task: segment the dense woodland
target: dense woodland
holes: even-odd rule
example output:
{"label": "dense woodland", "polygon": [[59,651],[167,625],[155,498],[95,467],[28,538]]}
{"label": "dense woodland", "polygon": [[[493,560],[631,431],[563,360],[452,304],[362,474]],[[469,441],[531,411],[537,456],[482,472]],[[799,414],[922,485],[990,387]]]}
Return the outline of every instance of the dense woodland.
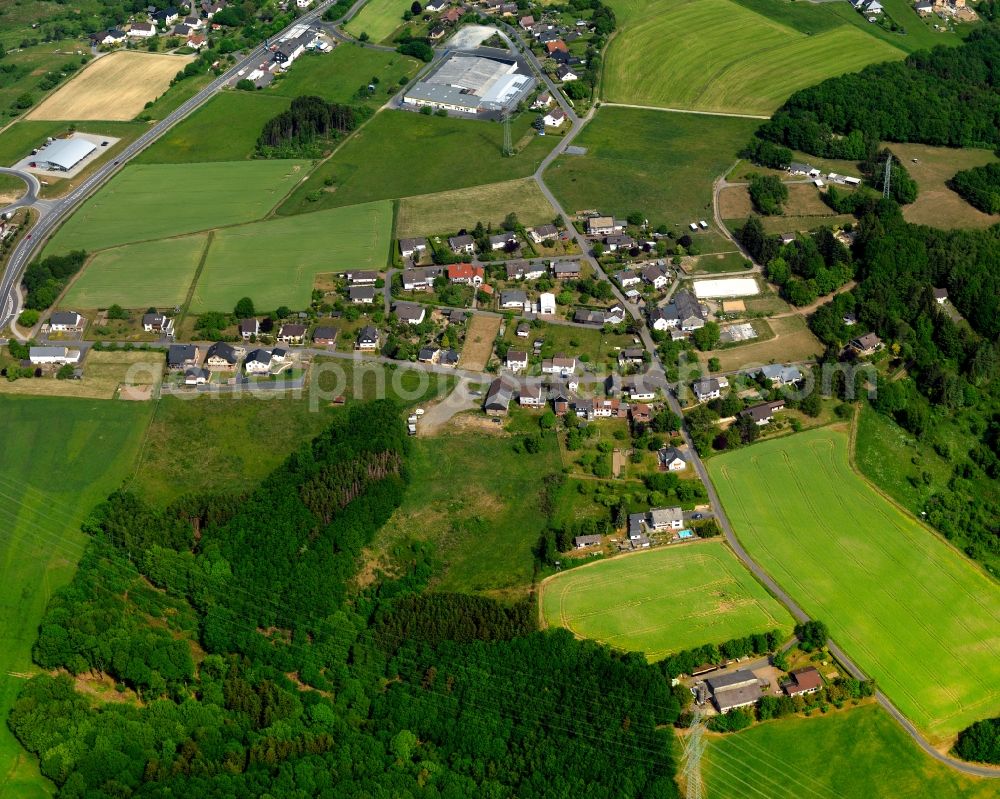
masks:
{"label": "dense woodland", "polygon": [[950,182],[950,186],[960,195],[974,207],[988,214],[1000,214],[1000,163],[992,163],[986,165],[958,172]]}
{"label": "dense woodland", "polygon": [[86,260],[87,254],[81,250],[58,256],[53,255],[43,258],[39,258],[29,264],[22,279],[22,285],[26,295],[24,307],[27,309],[41,311],[51,307],[68,282],[80,269]]}
{"label": "dense woodland", "polygon": [[[675,797],[668,726],[677,717],[678,704],[661,672],[636,655],[620,655],[562,632],[537,633],[529,605],[500,606],[491,599],[448,594],[417,595],[419,568],[397,584],[386,578],[365,591],[353,584],[361,550],[399,503],[407,480],[407,441],[399,409],[389,401],[345,408],[326,432],[296,452],[257,489],[241,497],[194,496],[161,510],[124,491],[111,496],[85,525],[91,539],[75,579],[53,597],[40,629],[34,658],[47,672],[27,683],[9,719],[10,727],[65,796],[498,797]],[[113,679],[118,701],[103,702],[75,689],[102,674]]]}
{"label": "dense woodland", "polygon": [[257,142],[257,152],[259,156],[274,158],[316,157],[334,139],[353,130],[373,112],[365,106],[356,108],[348,105],[326,102],[323,98],[307,95],[294,98],[289,108],[266,122]]}

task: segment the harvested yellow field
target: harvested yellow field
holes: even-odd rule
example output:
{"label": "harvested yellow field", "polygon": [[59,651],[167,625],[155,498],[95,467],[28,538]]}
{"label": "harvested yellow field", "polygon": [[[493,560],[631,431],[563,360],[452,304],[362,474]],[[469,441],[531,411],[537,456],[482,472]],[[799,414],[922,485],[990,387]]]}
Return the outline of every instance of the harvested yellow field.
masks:
{"label": "harvested yellow field", "polygon": [[483,371],[492,356],[494,343],[500,328],[502,319],[498,317],[475,314],[471,319],[460,358],[460,366],[464,369],[476,371]]}
{"label": "harvested yellow field", "polygon": [[120,51],[98,58],[31,111],[27,118],[35,120],[131,120],[141,112],[147,102],[155,99],[167,89],[171,79],[194,57],[124,51]]}
{"label": "harvested yellow field", "polygon": [[[162,380],[163,356],[156,352],[103,352],[91,351],[84,360],[82,380],[59,380],[50,375],[36,378],[24,378],[14,381],[0,380],[0,393],[14,395],[57,396],[96,399],[142,400],[151,399]],[[73,349],[74,344],[69,341],[68,346]]]}

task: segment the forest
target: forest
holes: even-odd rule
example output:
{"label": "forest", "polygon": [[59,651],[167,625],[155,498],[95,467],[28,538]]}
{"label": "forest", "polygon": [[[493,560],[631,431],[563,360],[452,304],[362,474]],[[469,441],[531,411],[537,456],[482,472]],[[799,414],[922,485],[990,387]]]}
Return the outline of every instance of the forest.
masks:
{"label": "forest", "polygon": [[948,185],[974,207],[987,214],[995,214],[1000,213],[1000,163],[993,163],[958,172]]}
{"label": "forest", "polygon": [[371,109],[363,106],[356,108],[348,105],[326,102],[323,98],[307,95],[294,98],[289,108],[266,122],[257,141],[257,156],[269,158],[285,158],[316,157],[334,139],[353,130],[372,114]]}
{"label": "forest", "polygon": [[[406,483],[408,443],[400,409],[392,401],[377,401],[341,409],[328,430],[294,453],[254,491],[232,496],[195,495],[161,509],[121,490],[97,508],[83,527],[91,539],[73,582],[55,594],[40,627],[34,658],[47,671],[26,683],[9,719],[10,727],[64,796],[450,797],[676,797],[670,726],[680,711],[668,681],[642,658],[576,640],[566,631],[538,632],[530,606],[455,594],[422,594],[426,572],[416,567],[397,579],[384,575],[365,588],[355,581],[362,550],[399,503]],[[84,688],[97,679],[114,681],[115,701],[103,701]]]}
{"label": "forest", "polygon": [[[879,141],[912,142],[954,147],[997,147],[1000,143],[1000,27],[990,24],[973,31],[960,47],[941,47],[911,54],[904,61],[875,64],[859,72],[836,77],[792,95],[756,135],[770,141],[821,157],[862,161]],[[765,148],[762,154],[773,156],[775,151]]]}
{"label": "forest", "polygon": [[87,254],[81,250],[58,256],[52,255],[34,260],[26,269],[22,279],[22,286],[26,293],[25,308],[40,311],[47,309],[53,304],[70,279],[78,272],[86,260]]}

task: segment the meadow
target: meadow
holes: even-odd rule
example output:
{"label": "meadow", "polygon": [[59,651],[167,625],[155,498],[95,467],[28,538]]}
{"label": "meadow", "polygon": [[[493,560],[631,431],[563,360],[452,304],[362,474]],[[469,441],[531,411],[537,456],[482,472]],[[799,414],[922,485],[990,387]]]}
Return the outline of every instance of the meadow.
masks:
{"label": "meadow", "polygon": [[[800,316],[793,315],[769,320],[767,325],[773,335],[752,340],[748,343],[700,353],[699,358],[703,364],[713,357],[719,358],[721,371],[731,371],[780,361],[785,363],[806,361],[822,353],[823,346],[809,329],[805,320]],[[755,298],[748,298],[745,302],[748,309],[760,307],[753,304]]]}
{"label": "meadow", "polygon": [[1000,637],[1000,587],[958,551],[874,491],[848,464],[848,436],[842,429],[824,428],[762,443],[708,460],[708,469],[739,537],[750,553],[812,617],[826,621],[833,637],[909,718],[935,742],[945,742],[972,721],[997,714],[1000,709]]}
{"label": "meadow", "polygon": [[97,250],[140,241],[147,241],[256,220],[264,216],[299,179],[305,164],[300,161],[258,161],[202,164],[196,170],[180,164],[142,164],[128,166],[69,218],[46,247],[45,254],[58,254],[74,249]]}
{"label": "meadow", "polygon": [[701,766],[707,799],[804,799],[870,799],[874,797],[932,797],[936,799],[987,799],[996,795],[995,781],[964,776],[927,756],[879,705],[869,704],[813,718],[794,717],[758,725],[734,735],[710,735]]}
{"label": "meadow", "polygon": [[156,241],[139,243],[103,250],[93,256],[69,289],[61,302],[62,306],[88,309],[107,308],[115,303],[125,308],[170,307],[183,305],[208,240],[205,233]]}
{"label": "meadow", "polygon": [[793,92],[837,75],[858,70],[871,63],[903,58],[904,51],[846,22],[832,26],[828,20],[817,24],[827,29],[810,35],[729,0],[628,0],[611,4],[624,10],[619,33],[608,46],[601,93],[606,101],[702,110],[769,115]]}
{"label": "meadow", "polygon": [[[591,208],[621,216],[635,210],[641,210],[654,226],[665,223],[685,232],[690,221],[712,218],[712,183],[734,163],[738,150],[746,144],[759,123],[753,120],[608,107],[603,107],[573,143],[588,149],[585,156],[561,155],[545,172],[545,181],[569,213]],[[697,243],[708,237],[695,236]]]}
{"label": "meadow", "polygon": [[664,546],[647,552],[612,558],[563,572],[549,579],[542,588],[540,610],[547,625],[565,627],[581,638],[593,639],[620,650],[643,652],[651,662],[675,652],[707,643],[720,643],[731,638],[774,629],[790,632],[793,620],[741,564],[725,544],[718,540],[688,545]]}
{"label": "meadow", "polygon": [[292,98],[302,95],[317,95],[332,103],[358,103],[356,93],[361,89],[365,89],[375,78],[376,90],[366,102],[373,105],[380,105],[388,99],[390,87],[394,92],[401,88],[401,81],[412,77],[423,63],[416,59],[396,53],[342,44],[329,53],[305,55],[296,61],[294,68],[283,74],[260,95],[267,96],[281,96]]}
{"label": "meadow", "polygon": [[392,204],[384,201],[285,218],[273,219],[218,230],[214,235],[192,298],[191,311],[230,310],[241,297],[250,296],[259,308],[273,308],[284,305],[301,310],[309,305],[315,275],[320,272],[342,271],[350,268],[383,269],[389,257],[392,228]]}
{"label": "meadow", "polygon": [[396,230],[398,237],[422,236],[455,231],[465,227],[473,227],[478,221],[500,227],[508,213],[515,212],[520,223],[529,226],[551,222],[556,213],[531,177],[486,185],[405,198],[400,202]]}
{"label": "meadow", "polygon": [[381,42],[392,34],[395,30],[403,25],[402,15],[410,7],[402,0],[369,0],[358,13],[347,22],[344,29],[356,37],[365,31],[373,42]]}
{"label": "meadow", "polygon": [[[3,599],[0,606],[0,714],[5,720],[26,675],[32,674],[31,649],[37,635],[37,627],[50,595],[71,578],[85,540],[78,526],[92,507],[120,485],[133,466],[152,408],[152,404],[47,398],[0,397],[0,430],[5,445],[0,450],[0,494],[4,497],[2,549],[0,572]],[[39,774],[36,759],[25,754],[5,724],[0,727],[0,795],[28,799],[51,795],[47,784]]]}
{"label": "meadow", "polygon": [[266,121],[288,109],[290,99],[257,92],[232,91],[219,93],[199,109],[171,129],[135,159],[135,163],[158,164],[219,162],[249,159],[254,154],[257,140]]}
{"label": "meadow", "polygon": [[[512,158],[502,156],[503,130],[500,124],[488,121],[437,117],[402,111],[382,111],[351,136],[334,154],[310,175],[277,211],[284,215],[377,200],[406,197],[498,182],[531,175],[556,141],[554,137],[531,136],[527,144]],[[529,132],[533,115],[523,114],[511,122],[514,143]]]}
{"label": "meadow", "polygon": [[91,351],[86,357],[83,364],[83,375],[81,379],[60,380],[51,375],[43,377],[0,381],[0,394],[6,395],[107,400],[122,398],[129,400],[149,400],[160,382],[163,368],[163,359],[160,353],[137,351]]}

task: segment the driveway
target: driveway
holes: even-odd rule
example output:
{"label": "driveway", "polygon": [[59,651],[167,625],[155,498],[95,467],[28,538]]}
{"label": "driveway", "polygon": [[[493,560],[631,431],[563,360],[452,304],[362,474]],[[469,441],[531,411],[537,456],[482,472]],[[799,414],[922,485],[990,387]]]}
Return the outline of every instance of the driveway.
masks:
{"label": "driveway", "polygon": [[426,408],[426,412],[419,420],[417,424],[417,435],[423,437],[434,435],[458,413],[478,408],[482,401],[482,397],[474,397],[471,393],[472,380],[466,378],[462,378],[451,393],[442,400]]}

